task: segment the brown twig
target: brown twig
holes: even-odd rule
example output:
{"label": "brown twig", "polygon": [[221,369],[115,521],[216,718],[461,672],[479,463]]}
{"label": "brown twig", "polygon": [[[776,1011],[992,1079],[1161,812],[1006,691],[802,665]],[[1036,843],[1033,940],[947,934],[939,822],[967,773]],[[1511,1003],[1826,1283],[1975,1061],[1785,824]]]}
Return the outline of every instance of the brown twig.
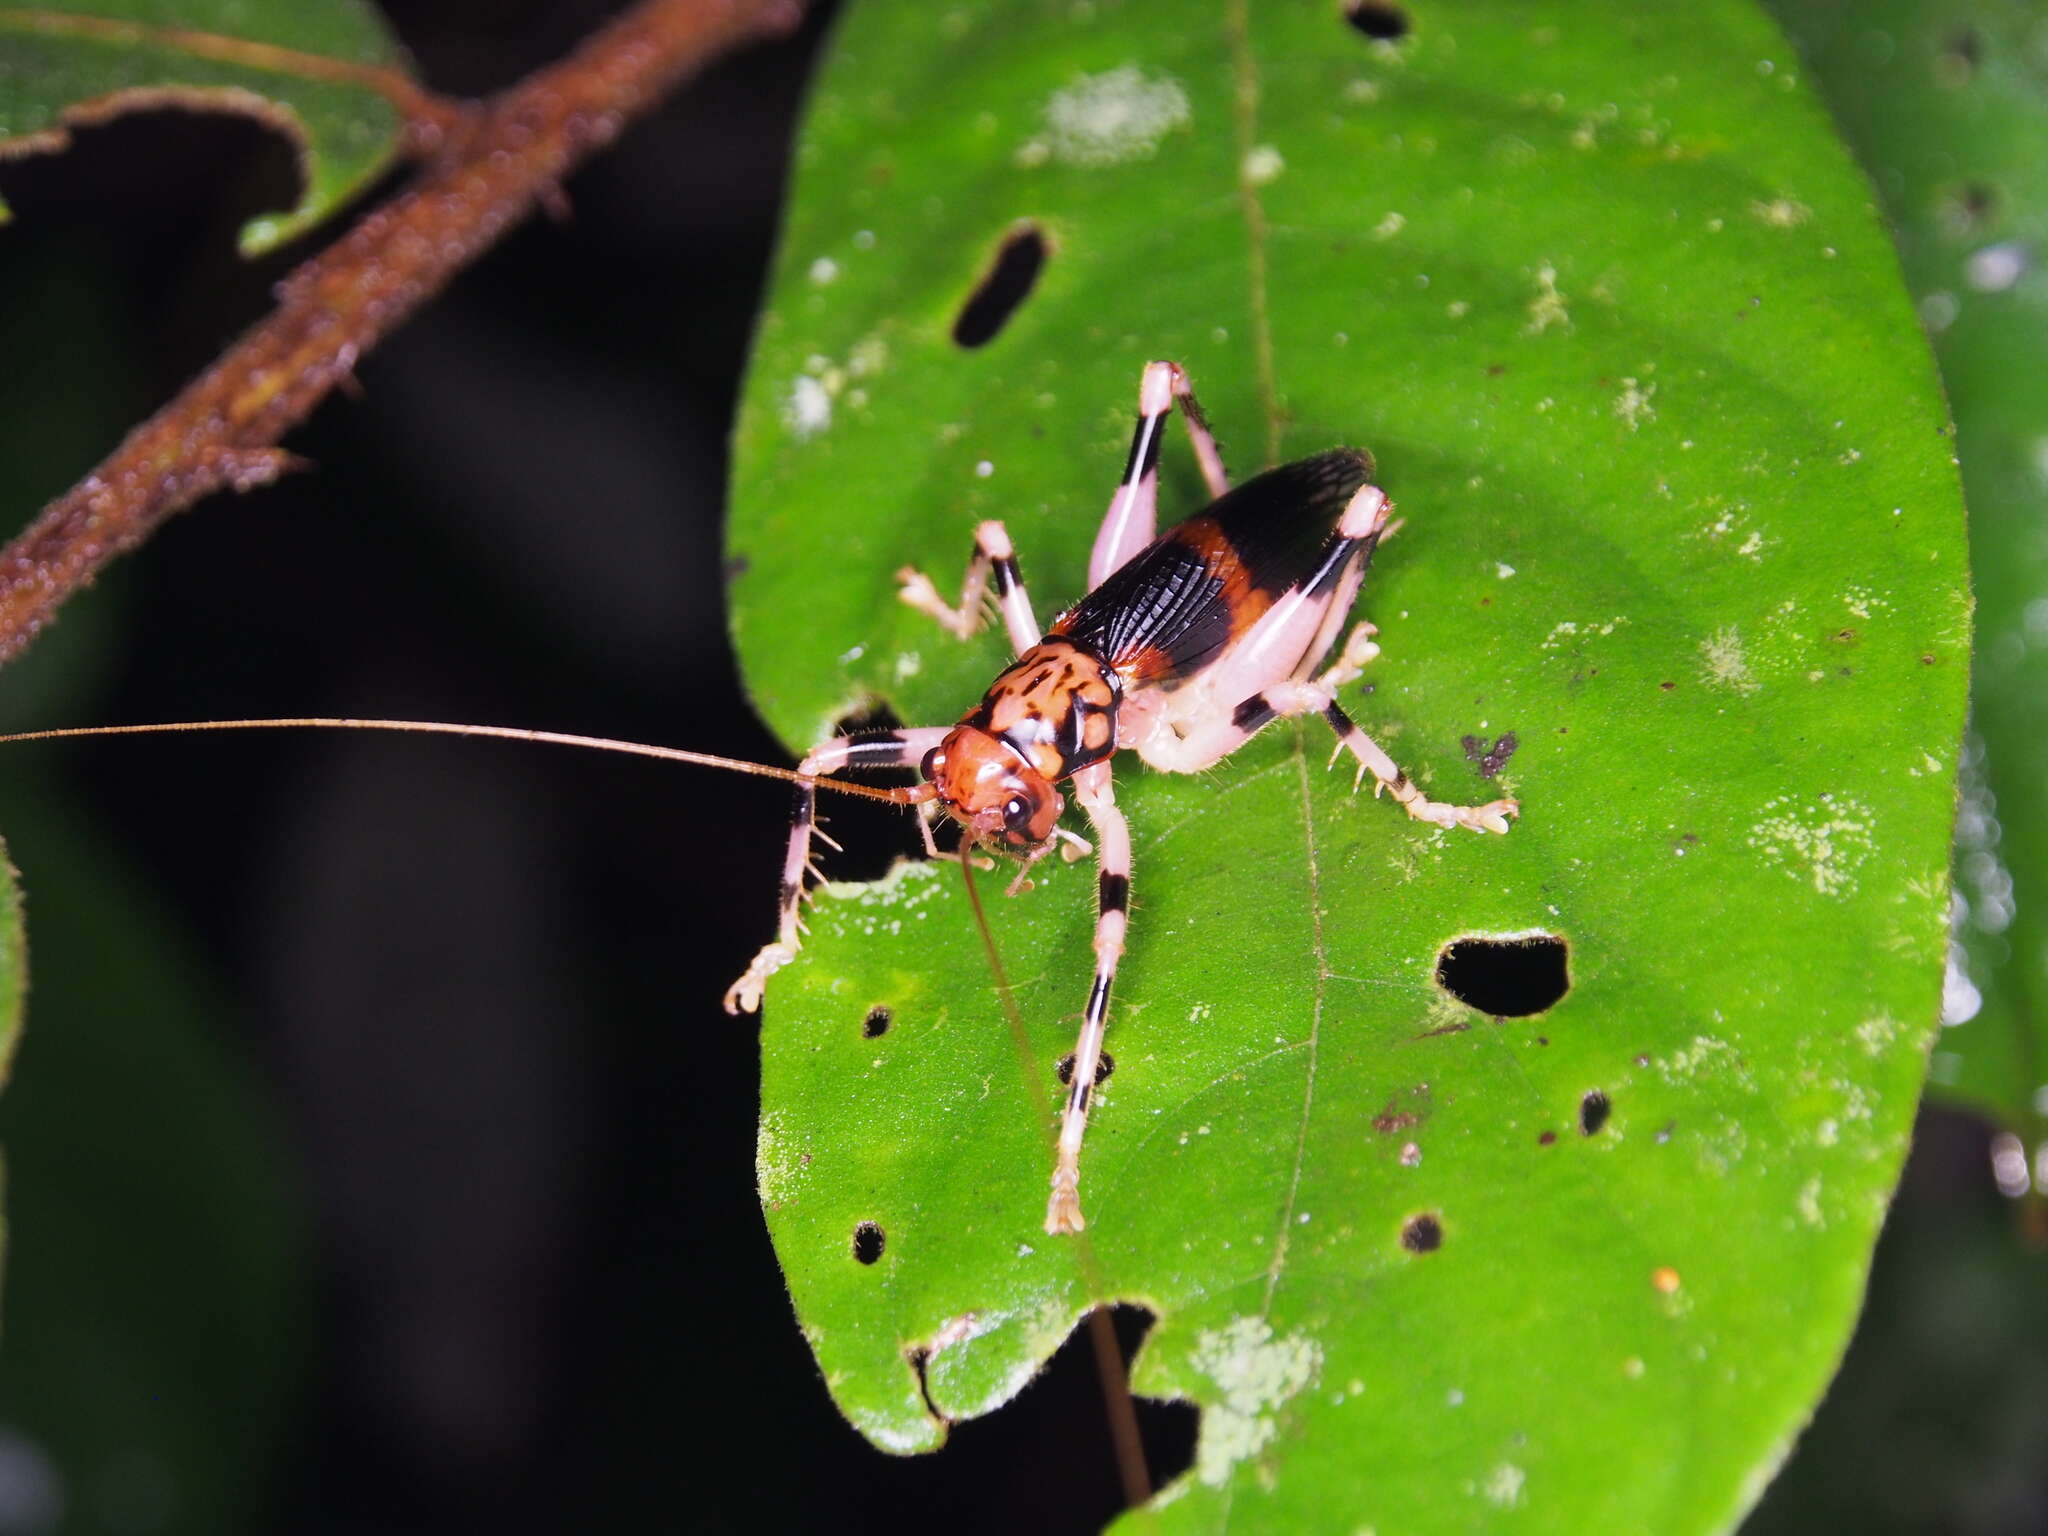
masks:
{"label": "brown twig", "polygon": [[296,270],[278,288],[278,307],[72,489],[50,504],[0,555],[0,661],[20,653],[67,599],[112,559],[139,546],[165,519],[217,489],[245,490],[273,480],[293,463],[276,443],[352,372],[358,358],[558,188],[571,169],[688,76],[733,47],[788,31],[802,15],[802,0],[644,0],[560,61],[489,102],[405,191]]}

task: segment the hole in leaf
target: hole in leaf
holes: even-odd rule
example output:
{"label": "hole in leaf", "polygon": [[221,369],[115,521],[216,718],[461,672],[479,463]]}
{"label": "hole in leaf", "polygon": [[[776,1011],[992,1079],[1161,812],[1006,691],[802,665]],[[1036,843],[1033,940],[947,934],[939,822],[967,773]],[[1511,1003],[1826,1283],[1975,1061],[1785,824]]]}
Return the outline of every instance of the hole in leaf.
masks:
{"label": "hole in leaf", "polygon": [[1440,951],[1436,972],[1436,983],[1454,998],[1472,1008],[1496,1018],[1525,1017],[1544,1012],[1564,996],[1569,987],[1566,941],[1553,935],[1539,933],[1509,938],[1470,938],[1453,941]]}
{"label": "hole in leaf", "polygon": [[1542,1146],[1549,1146],[1555,1143],[1557,1139],[1556,1131],[1551,1130],[1545,1130],[1538,1135],[1538,1143]]}
{"label": "hole in leaf", "polygon": [[1580,1101],[1579,1122],[1581,1133],[1589,1137],[1599,1132],[1605,1125],[1611,1113],[1611,1104],[1604,1092],[1597,1089],[1587,1092]]}
{"label": "hole in leaf", "polygon": [[[947,1526],[1020,1532],[1094,1532],[1104,1528],[1127,1507],[1118,1476],[1091,1324],[1083,1319],[1026,1387],[998,1412],[950,1425],[944,1454],[949,1487],[974,1491],[976,1506],[999,1512],[995,1520],[953,1521]],[[1154,1488],[1162,1490],[1193,1467],[1200,1415],[1193,1402],[1133,1397],[1147,1472]],[[913,1351],[909,1360],[937,1414],[953,1403],[947,1376],[956,1362],[951,1345],[935,1352]],[[1155,1318],[1144,1309],[1127,1304],[1111,1308],[1110,1319],[1126,1369]],[[1058,1476],[1041,1475],[1047,1465],[1058,1467]],[[970,1352],[977,1344],[956,1346]]]}
{"label": "hole in leaf", "polygon": [[890,1027],[893,1017],[892,1011],[885,1005],[876,1005],[869,1010],[864,1019],[862,1029],[863,1037],[871,1039],[878,1038],[885,1034]]}
{"label": "hole in leaf", "polygon": [[[839,846],[835,848],[821,839],[812,846],[812,857],[831,881],[861,882],[881,879],[898,858],[923,859],[924,850],[914,817],[905,817],[894,805],[820,789],[815,807],[820,828]],[[880,699],[870,699],[833,721],[833,736],[887,732],[901,729],[901,721]],[[903,785],[917,782],[916,767],[901,768],[855,769],[845,777],[874,785]]]}
{"label": "hole in leaf", "polygon": [[1048,243],[1036,224],[1027,221],[1010,229],[986,273],[959,312],[951,332],[955,343],[970,350],[985,345],[1002,331],[1034,288],[1049,253]]}
{"label": "hole in leaf", "polygon": [[[1093,1080],[1098,1087],[1115,1071],[1115,1060],[1111,1053],[1104,1051],[1099,1056]],[[1075,1061],[1073,1053],[1069,1053],[1060,1059],[1056,1066],[1056,1073],[1062,1085],[1071,1085]]]}
{"label": "hole in leaf", "polygon": [[1347,0],[1344,10],[1345,19],[1358,32],[1377,41],[1396,41],[1408,33],[1411,23],[1403,7],[1388,0]]}
{"label": "hole in leaf", "polygon": [[873,1221],[862,1221],[855,1227],[852,1242],[853,1257],[862,1265],[872,1265],[882,1256],[886,1241],[886,1235],[881,1227]]}
{"label": "hole in leaf", "polygon": [[1411,1217],[1404,1224],[1399,1238],[1403,1247],[1413,1253],[1420,1254],[1433,1252],[1442,1246],[1443,1230],[1439,1217],[1433,1213],[1422,1213]]}

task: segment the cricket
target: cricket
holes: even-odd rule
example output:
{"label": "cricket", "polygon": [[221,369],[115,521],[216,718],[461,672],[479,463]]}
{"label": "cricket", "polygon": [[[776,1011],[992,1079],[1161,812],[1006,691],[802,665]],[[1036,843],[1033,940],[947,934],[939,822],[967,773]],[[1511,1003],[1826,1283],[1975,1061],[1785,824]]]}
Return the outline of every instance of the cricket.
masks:
{"label": "cricket", "polygon": [[[791,828],[781,867],[777,931],[723,997],[729,1014],[759,1011],[769,979],[798,954],[819,831],[816,794],[823,789],[914,807],[928,855],[971,860],[985,851],[1021,861],[1011,893],[1024,889],[1033,866],[1058,847],[1069,860],[1093,856],[1098,870],[1094,962],[1059,1127],[1044,1226],[1053,1235],[1083,1232],[1079,1162],[1107,1030],[1110,995],[1128,934],[1133,861],[1131,830],[1114,797],[1113,756],[1128,749],[1151,768],[1190,775],[1213,767],[1274,721],[1319,714],[1355,764],[1354,789],[1369,775],[1417,821],[1503,834],[1520,807],[1510,798],[1470,807],[1433,800],[1343,710],[1336,697],[1379,653],[1369,621],[1346,627],[1376,546],[1398,528],[1368,452],[1343,446],[1269,469],[1233,488],[1185,370],[1164,359],[1144,366],[1129,458],[1092,545],[1085,595],[1041,629],[1003,523],[980,523],[957,602],[949,605],[928,575],[909,567],[898,573],[900,599],[964,641],[998,610],[1016,657],[956,724],[843,734],[811,748],[793,769],[682,749],[553,731],[426,721],[307,717],[72,728],[1,735],[0,741],[308,727],[459,735],[604,750],[793,781]],[[1157,532],[1160,445],[1178,405],[1210,500],[1200,512]],[[916,768],[920,782],[888,788],[843,778],[849,771]],[[1093,838],[1060,826],[1068,780]],[[934,831],[943,816],[959,827],[958,847],[942,851]]]}
{"label": "cricket", "polygon": [[[902,570],[900,598],[964,640],[980,626],[991,588],[1017,658],[957,724],[846,735],[813,747],[803,759],[781,879],[779,932],[725,994],[729,1013],[757,1010],[768,978],[796,955],[816,818],[813,783],[852,769],[917,766],[922,782],[887,793],[918,811],[928,852],[938,855],[931,825],[941,811],[960,825],[963,857],[979,847],[1020,857],[1024,875],[1057,845],[1082,858],[1092,845],[1059,825],[1067,780],[1091,826],[1098,877],[1093,971],[1062,1116],[1044,1228],[1053,1235],[1083,1231],[1079,1160],[1107,1026],[1109,999],[1127,934],[1133,862],[1130,828],[1114,797],[1112,756],[1129,749],[1150,767],[1186,775],[1213,767],[1274,720],[1320,714],[1356,764],[1356,784],[1368,773],[1417,820],[1504,834],[1519,806],[1505,798],[1472,808],[1431,800],[1339,706],[1335,695],[1379,653],[1370,623],[1357,623],[1328,667],[1378,542],[1390,532],[1392,503],[1375,484],[1370,454],[1342,447],[1268,470],[1233,488],[1184,369],[1163,359],[1144,367],[1130,455],[1092,546],[1085,596],[1041,630],[1003,524],[980,524],[957,605],[948,605],[928,575]],[[1164,429],[1178,402],[1211,502],[1203,511],[1157,534],[1159,459]]]}

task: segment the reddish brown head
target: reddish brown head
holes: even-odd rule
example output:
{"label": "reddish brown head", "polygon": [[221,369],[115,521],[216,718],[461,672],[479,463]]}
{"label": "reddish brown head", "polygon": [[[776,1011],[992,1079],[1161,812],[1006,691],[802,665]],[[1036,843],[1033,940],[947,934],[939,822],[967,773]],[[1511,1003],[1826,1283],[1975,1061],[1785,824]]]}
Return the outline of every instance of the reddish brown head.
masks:
{"label": "reddish brown head", "polygon": [[1065,804],[1050,782],[1010,743],[975,726],[963,724],[954,728],[924,760],[920,770],[936,789],[936,798],[978,842],[997,843],[1013,851],[1023,851],[1046,843]]}

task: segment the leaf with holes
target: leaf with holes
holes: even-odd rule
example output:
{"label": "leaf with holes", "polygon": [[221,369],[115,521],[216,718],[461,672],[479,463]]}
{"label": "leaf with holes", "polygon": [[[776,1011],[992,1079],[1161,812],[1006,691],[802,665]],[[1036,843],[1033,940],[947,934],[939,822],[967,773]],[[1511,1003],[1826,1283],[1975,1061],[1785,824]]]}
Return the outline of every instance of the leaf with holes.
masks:
{"label": "leaf with holes", "polygon": [[[1844,1345],[1918,1095],[1944,961],[1948,825],[1969,652],[1963,530],[1940,393],[1869,197],[1772,26],[1744,5],[1493,4],[1219,7],[1197,26],[1185,6],[858,8],[844,23],[818,85],[737,440],[734,626],[759,707],[796,748],[876,700],[913,724],[957,719],[1005,659],[997,632],[960,646],[895,599],[899,565],[954,580],[977,518],[1005,518],[1041,610],[1077,597],[1096,521],[1120,470],[1144,359],[1186,363],[1239,471],[1346,442],[1369,446],[1408,524],[1378,557],[1362,603],[1386,650],[1347,705],[1439,799],[1521,798],[1523,817],[1506,838],[1429,832],[1329,772],[1321,724],[1276,727],[1199,779],[1125,770],[1118,785],[1136,840],[1133,918],[1083,1170],[1084,1242],[1041,1231],[1054,1079],[1088,986],[1093,882],[1087,866],[1053,869],[992,916],[1029,1036],[1022,1070],[954,873],[917,866],[818,902],[809,946],[766,999],[760,1191],[802,1323],[841,1408],[878,1445],[910,1452],[1010,1397],[1093,1301],[1133,1300],[1157,1314],[1134,1385],[1201,1407],[1195,1466],[1160,1499],[1169,1528],[1466,1528],[1722,1530],[1750,1503],[1816,1400]],[[1175,438],[1162,471],[1169,518],[1200,504],[1192,456]]]}
{"label": "leaf with holes", "polygon": [[49,0],[33,6],[0,6],[0,157],[62,149],[72,128],[97,123],[125,112],[168,107],[248,114],[290,137],[298,151],[304,186],[296,208],[252,220],[241,233],[244,252],[257,255],[321,221],[383,171],[397,151],[407,103],[418,98],[401,51],[375,9],[359,0],[185,0],[172,7],[146,0]]}
{"label": "leaf with holes", "polygon": [[1980,646],[1974,679],[1974,740],[1965,762],[1963,810],[1958,827],[1959,933],[1968,961],[1956,974],[1931,1082],[1938,1093],[1989,1112],[2037,1145],[2048,1139],[2048,1014],[2041,992],[2048,952],[2048,821],[2042,809],[2048,778],[2048,739],[2036,719],[2048,680],[2048,551],[2037,535],[2048,454],[2048,285],[2038,254],[2048,246],[2048,166],[2039,152],[2048,124],[2038,10],[1958,0],[1936,7],[1890,0],[1846,17],[1830,6],[1789,2],[1782,7],[1897,222],[1907,274],[1933,337],[1957,423],[1959,457],[1972,515]]}

